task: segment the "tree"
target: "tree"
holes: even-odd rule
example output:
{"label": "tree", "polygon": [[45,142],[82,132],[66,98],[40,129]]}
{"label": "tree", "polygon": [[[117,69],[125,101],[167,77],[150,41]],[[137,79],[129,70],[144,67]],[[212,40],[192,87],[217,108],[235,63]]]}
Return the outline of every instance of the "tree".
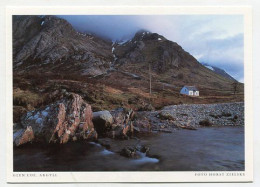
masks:
{"label": "tree", "polygon": [[239,89],[239,85],[238,81],[234,81],[232,84],[232,88],[234,96],[238,91]]}

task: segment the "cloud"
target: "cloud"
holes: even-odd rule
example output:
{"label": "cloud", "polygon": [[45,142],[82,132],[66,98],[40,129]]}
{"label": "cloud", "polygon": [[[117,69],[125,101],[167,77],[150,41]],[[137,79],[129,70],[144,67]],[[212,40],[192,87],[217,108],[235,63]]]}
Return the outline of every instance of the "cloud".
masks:
{"label": "cloud", "polygon": [[243,43],[244,39],[243,34],[239,34],[229,37],[216,39],[214,38],[209,38],[200,42],[203,44],[197,49],[193,49],[192,51],[200,62],[205,62],[214,66],[220,67],[221,68],[234,77],[234,78],[243,82],[244,72],[244,63],[243,65],[244,59],[243,48],[244,44]]}
{"label": "cloud", "polygon": [[238,80],[243,80],[243,63],[244,59],[243,46],[243,16],[239,15],[155,15],[85,15],[76,16],[66,15],[59,17],[61,17],[67,20],[78,30],[82,32],[91,32],[110,39],[115,40],[129,39],[134,36],[135,32],[141,29],[146,29],[152,32],[156,32],[177,43],[201,62],[205,62],[223,69],[226,71]]}
{"label": "cloud", "polygon": [[142,24],[138,24],[137,19],[138,21],[138,16],[116,16],[110,15],[104,16],[100,15],[84,16],[68,15],[64,15],[62,16],[58,16],[65,19],[71,23],[73,27],[82,32],[89,32],[108,38],[112,40],[119,40],[123,39],[130,38],[134,35],[137,30],[143,29]]}

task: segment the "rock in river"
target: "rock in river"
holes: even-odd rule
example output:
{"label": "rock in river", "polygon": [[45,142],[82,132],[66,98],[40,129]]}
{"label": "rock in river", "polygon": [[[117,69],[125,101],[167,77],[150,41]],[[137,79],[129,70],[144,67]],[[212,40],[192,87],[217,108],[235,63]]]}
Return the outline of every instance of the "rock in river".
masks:
{"label": "rock in river", "polygon": [[17,146],[30,142],[32,142],[34,139],[34,134],[31,126],[27,126],[27,128],[25,129],[20,129],[14,133],[13,137],[14,141],[14,144]]}
{"label": "rock in river", "polygon": [[139,119],[134,121],[133,123],[134,129],[136,132],[140,132],[144,133],[151,132],[151,125],[148,119],[146,118],[144,119]]}
{"label": "rock in river", "polygon": [[[71,93],[69,96],[52,104],[46,106],[45,108],[29,112],[21,118],[21,124],[23,128],[22,130],[15,132],[19,134],[14,134],[14,140],[16,145],[20,145],[32,141],[32,137],[34,137],[34,141],[51,143],[55,143],[57,142],[62,144],[66,143],[71,140],[76,140],[80,138],[85,139],[93,138],[97,138],[97,134],[95,130],[92,121],[93,116],[91,106],[84,101],[81,96]],[[31,129],[29,133],[27,129]]]}
{"label": "rock in river", "polygon": [[123,139],[128,138],[128,135],[132,134],[133,130],[133,126],[132,121],[134,117],[135,114],[133,110],[131,109],[119,108],[111,111],[111,113],[113,117],[113,122],[111,131],[107,133],[107,136],[112,138],[116,138]]}
{"label": "rock in river", "polygon": [[93,115],[93,121],[95,128],[98,133],[99,134],[103,134],[106,130],[110,129],[113,122],[113,117],[110,113],[109,111],[105,110],[106,111],[102,111],[94,112]]}

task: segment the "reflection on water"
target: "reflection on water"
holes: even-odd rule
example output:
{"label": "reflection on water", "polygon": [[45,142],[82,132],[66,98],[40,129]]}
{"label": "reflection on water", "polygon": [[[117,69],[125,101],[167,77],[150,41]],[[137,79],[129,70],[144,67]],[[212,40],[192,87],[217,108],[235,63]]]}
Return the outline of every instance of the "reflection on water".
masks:
{"label": "reflection on water", "polygon": [[92,142],[82,142],[70,143],[65,145],[41,146],[35,144],[26,146],[19,148],[14,148],[14,171],[244,171],[244,127],[215,127],[213,128],[202,128],[196,131],[180,130],[173,133],[158,133],[146,136],[142,136],[141,141],[142,144],[150,147],[149,155],[140,152],[140,158],[136,159],[132,159],[120,156],[120,154],[104,148],[99,144]]}
{"label": "reflection on water", "polygon": [[147,154],[138,151],[138,153],[140,156],[140,158],[131,160],[131,163],[133,164],[137,164],[152,163],[158,163],[159,161],[159,159],[155,158],[151,158],[147,156],[145,155]]}
{"label": "reflection on water", "polygon": [[114,153],[108,150],[104,149],[105,150],[101,151],[101,154],[105,155],[114,154]]}
{"label": "reflection on water", "polygon": [[89,144],[95,145],[99,147],[101,147],[101,145],[97,143],[93,142],[89,142]]}

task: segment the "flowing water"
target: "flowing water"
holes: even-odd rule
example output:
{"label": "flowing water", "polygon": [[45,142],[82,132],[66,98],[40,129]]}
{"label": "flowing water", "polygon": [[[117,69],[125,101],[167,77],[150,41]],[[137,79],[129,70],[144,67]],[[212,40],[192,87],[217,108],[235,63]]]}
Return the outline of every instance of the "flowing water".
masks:
{"label": "flowing water", "polygon": [[[92,142],[76,142],[63,145],[42,146],[34,144],[25,146],[18,148],[14,148],[14,171],[244,171],[244,127],[211,127],[209,128],[201,128],[195,131],[189,130],[178,130],[171,133],[154,133],[141,137],[141,144],[150,147],[149,154],[139,153],[140,157],[136,159],[127,158],[112,150],[107,149],[99,144]],[[129,140],[120,141],[116,140],[117,144],[127,144]]]}

